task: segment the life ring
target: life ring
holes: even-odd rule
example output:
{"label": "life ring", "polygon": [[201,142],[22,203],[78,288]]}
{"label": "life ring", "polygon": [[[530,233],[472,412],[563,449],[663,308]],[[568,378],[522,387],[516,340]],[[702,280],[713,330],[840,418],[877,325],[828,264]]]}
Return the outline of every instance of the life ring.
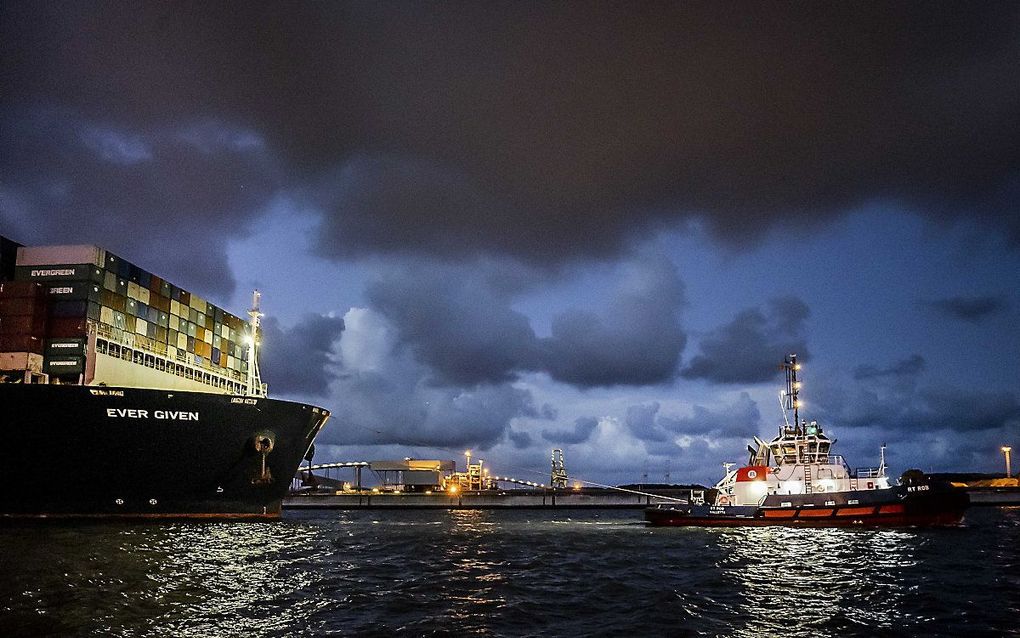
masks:
{"label": "life ring", "polygon": [[725,506],[730,505],[730,500],[729,496],[724,495],[717,498],[717,505],[721,505]]}

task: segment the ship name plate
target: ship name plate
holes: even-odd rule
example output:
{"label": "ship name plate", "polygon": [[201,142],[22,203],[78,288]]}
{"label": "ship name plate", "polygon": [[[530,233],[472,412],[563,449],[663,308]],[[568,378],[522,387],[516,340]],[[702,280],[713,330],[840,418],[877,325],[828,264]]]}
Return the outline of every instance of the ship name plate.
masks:
{"label": "ship name plate", "polygon": [[[195,411],[151,410],[151,418],[158,420],[199,421],[199,412]],[[132,409],[106,408],[107,417],[112,418],[150,419],[150,410],[142,409]]]}

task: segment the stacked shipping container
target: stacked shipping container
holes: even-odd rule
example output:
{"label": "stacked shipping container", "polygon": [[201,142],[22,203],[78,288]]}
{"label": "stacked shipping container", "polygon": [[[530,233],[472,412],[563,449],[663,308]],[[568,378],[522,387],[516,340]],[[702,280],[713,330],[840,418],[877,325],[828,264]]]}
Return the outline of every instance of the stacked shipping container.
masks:
{"label": "stacked shipping container", "polygon": [[44,337],[45,368],[49,374],[59,376],[82,374],[84,367],[89,323],[95,324],[97,335],[114,343],[124,344],[209,370],[225,377],[243,380],[247,371],[245,339],[246,322],[199,297],[104,250],[93,246],[19,247],[14,279],[22,286],[35,285],[45,303],[44,326],[33,324],[34,335]]}

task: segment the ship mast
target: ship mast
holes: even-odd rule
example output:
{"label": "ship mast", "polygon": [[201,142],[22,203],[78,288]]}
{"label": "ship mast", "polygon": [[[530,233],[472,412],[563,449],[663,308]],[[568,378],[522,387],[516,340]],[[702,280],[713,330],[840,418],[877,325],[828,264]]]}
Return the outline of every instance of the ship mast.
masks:
{"label": "ship mast", "polygon": [[784,409],[794,411],[794,427],[796,433],[801,433],[801,423],[799,417],[799,401],[798,396],[800,387],[800,383],[797,378],[797,372],[800,368],[796,354],[790,354],[783,363],[781,367],[786,373],[786,391],[784,395]]}
{"label": "ship mast", "polygon": [[249,319],[247,386],[247,396],[266,397],[266,388],[261,379],[258,366],[258,342],[261,319],[264,315],[260,310],[261,293],[256,289],[253,293],[253,301],[252,308],[248,311]]}

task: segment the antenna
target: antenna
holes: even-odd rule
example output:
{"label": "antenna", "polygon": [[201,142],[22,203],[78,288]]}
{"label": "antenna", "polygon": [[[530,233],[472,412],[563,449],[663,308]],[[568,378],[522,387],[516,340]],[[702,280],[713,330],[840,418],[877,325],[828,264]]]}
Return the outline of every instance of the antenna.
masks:
{"label": "antenna", "polygon": [[249,318],[247,388],[247,396],[266,397],[266,385],[262,383],[258,366],[258,354],[261,318],[265,315],[260,311],[261,294],[257,289],[253,291],[252,307],[248,312]]}

